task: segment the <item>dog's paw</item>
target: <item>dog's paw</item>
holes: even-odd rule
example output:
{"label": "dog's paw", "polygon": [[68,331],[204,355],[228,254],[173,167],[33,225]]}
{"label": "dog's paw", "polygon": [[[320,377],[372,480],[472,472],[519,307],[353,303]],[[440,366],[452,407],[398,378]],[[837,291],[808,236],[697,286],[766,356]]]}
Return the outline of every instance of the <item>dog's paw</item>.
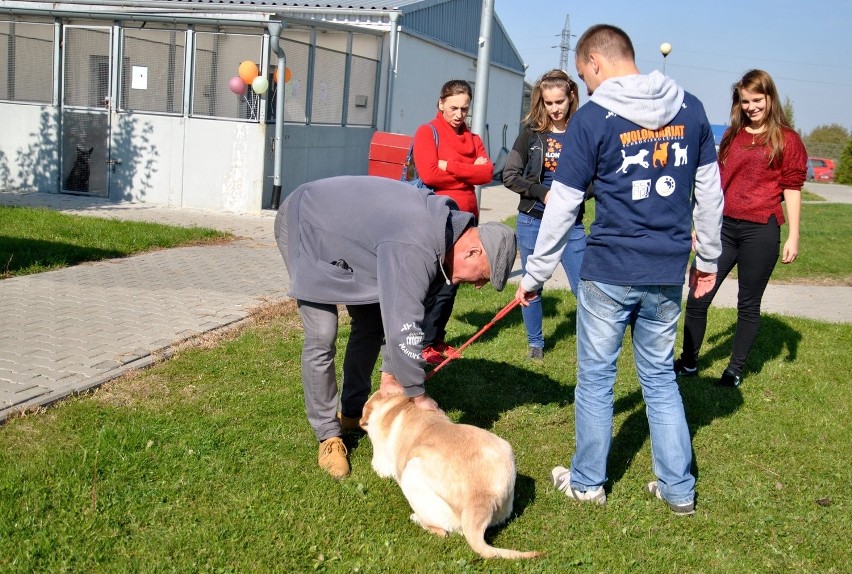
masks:
{"label": "dog's paw", "polygon": [[416,514],[412,513],[410,516],[410,520],[415,523],[419,525],[426,530],[442,538],[445,538],[449,536],[449,534],[445,529],[435,526],[424,524]]}
{"label": "dog's paw", "polygon": [[382,478],[389,478],[393,476],[394,469],[392,465],[388,464],[385,460],[375,457],[372,460],[372,466],[377,475]]}

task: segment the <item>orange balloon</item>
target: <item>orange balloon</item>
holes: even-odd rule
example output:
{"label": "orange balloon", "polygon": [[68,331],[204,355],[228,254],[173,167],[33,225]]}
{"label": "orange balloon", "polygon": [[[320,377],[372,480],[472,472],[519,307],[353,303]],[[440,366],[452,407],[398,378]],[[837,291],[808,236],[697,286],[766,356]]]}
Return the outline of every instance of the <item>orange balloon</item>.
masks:
{"label": "orange balloon", "polygon": [[[288,68],[290,67],[285,67],[285,84],[289,82],[291,78],[292,74],[290,69]],[[273,79],[276,84],[278,81],[278,72],[277,68],[276,68],[273,75]]]}
{"label": "orange balloon", "polygon": [[241,79],[248,85],[252,84],[251,83],[259,74],[258,66],[253,62],[248,60],[243,62],[239,65],[238,72]]}

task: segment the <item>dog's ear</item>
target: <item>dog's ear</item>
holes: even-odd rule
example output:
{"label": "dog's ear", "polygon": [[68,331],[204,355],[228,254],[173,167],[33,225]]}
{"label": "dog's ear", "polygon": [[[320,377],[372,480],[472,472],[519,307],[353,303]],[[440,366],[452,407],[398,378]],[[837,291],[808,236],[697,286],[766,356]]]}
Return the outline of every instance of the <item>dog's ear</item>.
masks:
{"label": "dog's ear", "polygon": [[359,421],[359,425],[366,431],[370,415],[373,409],[372,401],[369,398],[362,411],[362,415]]}

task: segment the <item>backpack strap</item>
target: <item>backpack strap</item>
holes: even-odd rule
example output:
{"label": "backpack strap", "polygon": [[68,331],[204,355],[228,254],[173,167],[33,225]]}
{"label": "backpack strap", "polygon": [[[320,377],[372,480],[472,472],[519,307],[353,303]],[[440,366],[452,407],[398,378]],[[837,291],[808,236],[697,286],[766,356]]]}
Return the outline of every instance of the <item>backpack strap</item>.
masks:
{"label": "backpack strap", "polygon": [[[414,142],[412,138],[412,142],[402,168],[401,181],[406,182],[412,182],[420,179],[417,174],[413,156]],[[427,124],[432,129],[436,150],[438,149],[439,141],[437,132],[434,126],[431,122]],[[423,182],[421,182],[417,187],[421,187]]]}

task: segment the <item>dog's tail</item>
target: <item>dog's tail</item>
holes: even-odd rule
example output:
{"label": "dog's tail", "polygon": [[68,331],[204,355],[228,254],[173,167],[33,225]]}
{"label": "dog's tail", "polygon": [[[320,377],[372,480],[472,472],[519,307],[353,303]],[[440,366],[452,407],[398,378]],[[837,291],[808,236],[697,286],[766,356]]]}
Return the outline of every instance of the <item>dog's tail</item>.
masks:
{"label": "dog's tail", "polygon": [[528,559],[542,556],[541,552],[533,551],[525,552],[494,547],[486,543],[484,535],[493,514],[492,501],[484,497],[467,506],[463,511],[461,517],[461,523],[463,534],[472,549],[484,558]]}

